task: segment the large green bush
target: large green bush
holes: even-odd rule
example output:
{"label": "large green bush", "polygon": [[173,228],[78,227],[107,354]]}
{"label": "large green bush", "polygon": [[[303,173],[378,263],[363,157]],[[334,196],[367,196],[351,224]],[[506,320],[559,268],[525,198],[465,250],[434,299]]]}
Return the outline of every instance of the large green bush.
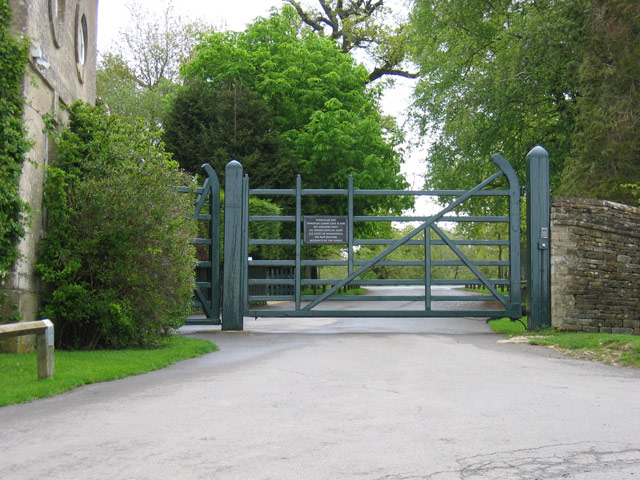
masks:
{"label": "large green bush", "polygon": [[19,256],[15,246],[24,233],[24,221],[26,206],[19,197],[18,182],[22,166],[25,160],[25,153],[29,148],[22,116],[24,105],[21,89],[21,84],[27,60],[28,46],[26,42],[14,39],[9,32],[10,15],[7,0],[0,0],[0,282],[3,280],[8,270]]}
{"label": "large green bush", "polygon": [[137,126],[115,115],[108,116],[104,108],[76,103],[69,108],[70,123],[58,140],[58,162],[48,170],[45,185],[45,200],[47,220],[47,235],[40,248],[39,272],[52,289],[45,298],[42,314],[55,322],[57,346],[68,348],[113,348],[152,347],[162,343],[173,329],[179,327],[188,315],[194,284],[194,249],[189,240],[197,235],[192,214],[192,197],[177,192],[176,187],[191,181],[164,152],[162,144],[141,124]]}

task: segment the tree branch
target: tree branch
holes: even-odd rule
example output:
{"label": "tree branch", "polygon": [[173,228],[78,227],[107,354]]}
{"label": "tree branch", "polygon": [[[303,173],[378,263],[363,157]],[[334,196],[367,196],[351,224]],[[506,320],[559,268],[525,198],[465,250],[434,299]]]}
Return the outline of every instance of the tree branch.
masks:
{"label": "tree branch", "polygon": [[419,72],[408,72],[403,70],[390,68],[380,67],[376,67],[369,75],[369,81],[372,82],[386,75],[397,76],[405,78],[413,79],[419,77]]}

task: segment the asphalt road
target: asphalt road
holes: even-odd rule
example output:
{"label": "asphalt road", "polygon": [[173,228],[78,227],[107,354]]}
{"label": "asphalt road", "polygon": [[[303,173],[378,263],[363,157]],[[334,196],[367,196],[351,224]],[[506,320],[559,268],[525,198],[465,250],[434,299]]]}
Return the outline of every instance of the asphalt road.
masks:
{"label": "asphalt road", "polygon": [[245,319],[245,333],[229,333],[210,328],[185,327],[182,332],[218,343],[220,351],[145,375],[80,388],[62,395],[30,403],[0,408],[0,479],[389,479],[640,479],[640,372],[568,358],[546,348],[500,342],[481,319],[316,319]]}

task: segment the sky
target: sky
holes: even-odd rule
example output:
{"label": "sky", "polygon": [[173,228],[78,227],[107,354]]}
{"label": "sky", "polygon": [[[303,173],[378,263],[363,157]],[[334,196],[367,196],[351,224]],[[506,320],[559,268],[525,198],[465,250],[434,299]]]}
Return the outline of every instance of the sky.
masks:
{"label": "sky", "polygon": [[[215,26],[222,26],[226,29],[240,31],[256,17],[267,15],[272,7],[279,7],[284,4],[283,0],[173,0],[175,11],[182,17],[188,19],[198,19]],[[98,23],[98,53],[108,51],[119,38],[119,33],[128,25],[129,13],[126,7],[130,0],[99,0]],[[387,90],[383,99],[382,108],[386,114],[394,116],[401,125],[406,119],[406,112],[410,103],[414,80],[397,79],[395,87]],[[423,185],[422,177],[425,167],[421,160],[425,157],[424,149],[412,148],[406,147],[408,153],[405,158],[405,165],[403,169],[408,182],[417,189]],[[136,0],[137,3],[150,11],[162,12],[166,5],[166,0]],[[403,9],[408,0],[389,0],[385,3],[397,11]],[[318,5],[314,1],[302,1],[312,6]]]}

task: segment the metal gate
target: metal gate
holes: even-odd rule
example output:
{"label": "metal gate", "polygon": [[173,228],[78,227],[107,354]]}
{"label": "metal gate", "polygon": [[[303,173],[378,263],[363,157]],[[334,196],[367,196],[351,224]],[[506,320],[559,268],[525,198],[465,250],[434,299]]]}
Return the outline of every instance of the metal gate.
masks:
{"label": "metal gate", "polygon": [[220,189],[218,177],[210,165],[206,164],[201,167],[205,170],[205,180],[202,186],[193,191],[187,187],[178,187],[179,191],[186,194],[196,193],[194,214],[193,218],[199,221],[199,238],[192,239],[192,243],[196,246],[197,251],[196,278],[193,306],[196,311],[201,311],[202,315],[192,315],[187,319],[186,324],[197,325],[221,325],[220,310]]}
{"label": "metal gate", "polygon": [[[451,190],[443,191],[365,190],[355,188],[351,177],[347,189],[304,189],[299,175],[294,189],[249,189],[249,177],[243,175],[242,166],[233,160],[227,167],[226,176],[225,229],[225,248],[223,328],[242,329],[242,316],[263,317],[442,317],[464,316],[521,318],[522,314],[520,252],[520,189],[517,177],[511,165],[500,155],[491,158],[498,171],[468,191]],[[391,196],[444,196],[451,201],[436,214],[425,217],[356,215],[354,211],[354,199],[361,196]],[[344,225],[344,230],[334,229],[332,237],[339,237],[344,258],[339,260],[317,260],[304,258],[304,228],[306,223],[318,221]],[[445,222],[494,222],[508,224],[508,239],[455,239],[441,226]],[[399,239],[355,238],[354,227],[359,222],[420,222],[411,231]],[[303,210],[303,198],[308,196],[341,196],[347,198],[348,212],[342,217],[308,217]],[[270,197],[291,196],[295,201],[295,215],[249,216],[249,196]],[[467,202],[479,196],[504,197],[508,204],[509,216],[469,216],[457,210]],[[419,295],[384,295],[336,296],[339,290],[351,284],[363,286],[419,286],[425,290]],[[282,239],[248,238],[251,222],[272,222],[293,223],[294,238]],[[424,273],[423,278],[383,279],[362,278],[373,268],[383,266],[421,266]],[[285,246],[294,251],[293,258],[252,260],[249,256],[249,247],[254,245],[274,245]],[[473,260],[465,250],[475,246],[496,246],[506,248],[508,259]],[[347,271],[342,278],[303,279],[303,270],[310,267],[324,267],[341,266]],[[475,285],[488,289],[489,295],[471,296],[458,293],[443,295],[432,292],[432,287]],[[433,279],[432,272],[435,266],[460,266],[470,272],[473,278],[457,279]],[[249,276],[250,267],[288,268],[292,272],[290,278],[253,278]],[[425,251],[421,260],[390,260],[388,256],[404,245],[421,246]],[[380,244],[386,248],[371,259],[357,259],[358,248]],[[353,301],[371,302],[372,309],[356,310],[332,307],[335,303]],[[455,255],[455,260],[432,260],[432,252],[435,247],[446,248]],[[472,302],[473,307],[450,310],[443,302]],[[272,294],[276,285],[287,285],[293,290],[291,295]],[[313,285],[329,289],[319,294],[305,294],[302,289]],[[499,278],[487,275],[487,267],[498,267],[507,274]],[[420,302],[409,309],[397,309],[397,302]],[[264,286],[262,294],[249,295],[249,286]],[[262,304],[275,301],[288,303],[286,309]],[[503,185],[502,189],[489,189],[496,184]],[[481,302],[489,308],[478,308],[477,302]]]}

